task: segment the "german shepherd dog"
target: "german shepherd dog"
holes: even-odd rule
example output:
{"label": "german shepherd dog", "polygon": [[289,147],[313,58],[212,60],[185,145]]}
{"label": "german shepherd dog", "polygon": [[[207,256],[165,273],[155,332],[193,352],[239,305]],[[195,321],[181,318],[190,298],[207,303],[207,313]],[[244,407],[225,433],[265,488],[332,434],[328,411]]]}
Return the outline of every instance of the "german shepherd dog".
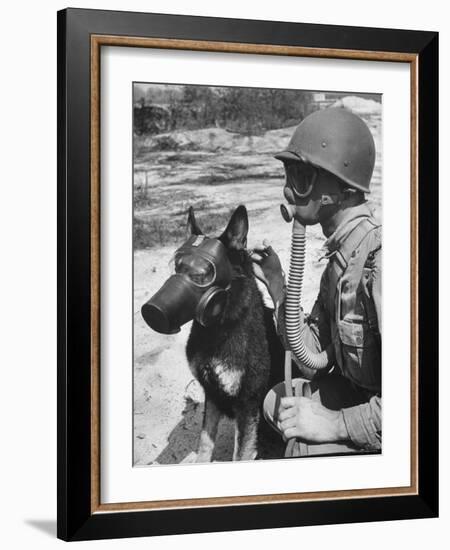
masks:
{"label": "german shepherd dog", "polygon": [[[232,281],[221,320],[212,327],[205,328],[194,320],[186,348],[187,357],[191,371],[205,390],[205,408],[197,458],[197,462],[208,462],[212,460],[219,421],[224,414],[236,420],[233,460],[254,460],[257,454],[258,427],[261,407],[269,382],[271,363],[268,339],[269,335],[262,297],[254,278],[251,259],[247,249],[248,218],[246,207],[241,205],[233,213],[226,229],[218,239],[225,245],[233,272]],[[188,217],[188,229],[191,234],[202,235],[191,206]]]}

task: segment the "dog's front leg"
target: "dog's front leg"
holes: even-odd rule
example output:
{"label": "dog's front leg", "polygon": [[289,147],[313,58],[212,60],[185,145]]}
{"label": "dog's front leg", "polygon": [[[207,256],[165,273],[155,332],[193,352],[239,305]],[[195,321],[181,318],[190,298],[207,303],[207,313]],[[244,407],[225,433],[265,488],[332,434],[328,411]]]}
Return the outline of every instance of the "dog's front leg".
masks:
{"label": "dog's front leg", "polygon": [[211,462],[216,439],[218,426],[221,414],[213,401],[206,396],[205,399],[205,405],[202,430],[200,436],[199,448],[196,462]]}
{"label": "dog's front leg", "polygon": [[257,453],[257,449],[259,414],[258,409],[249,409],[245,409],[236,411],[236,420],[235,443],[233,457],[233,461],[248,460],[255,460]]}

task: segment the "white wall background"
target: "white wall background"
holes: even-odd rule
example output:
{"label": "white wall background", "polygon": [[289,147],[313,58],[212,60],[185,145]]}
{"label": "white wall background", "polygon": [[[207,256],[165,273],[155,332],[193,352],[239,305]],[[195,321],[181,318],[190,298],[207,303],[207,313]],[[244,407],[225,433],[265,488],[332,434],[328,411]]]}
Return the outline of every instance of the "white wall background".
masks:
{"label": "white wall background", "polygon": [[[0,114],[1,163],[0,236],[1,265],[0,276],[0,416],[1,420],[0,489],[0,546],[10,549],[22,548],[47,549],[64,543],[55,539],[56,495],[56,10],[66,7],[66,3],[53,0],[36,3],[27,0],[14,4],[10,2],[2,6]],[[248,2],[237,0],[215,3],[205,0],[187,3],[182,0],[155,0],[151,2],[100,0],[96,2],[77,1],[76,7],[111,9],[352,25],[433,30],[440,31],[441,63],[441,158],[447,158],[450,145],[446,123],[450,122],[449,110],[450,24],[444,2],[411,0],[406,4],[383,0],[370,4],[356,0],[309,2],[293,2],[288,0]],[[447,365],[442,364],[441,376],[441,519],[429,520],[302,528],[249,532],[136,539],[82,543],[84,547],[137,548],[172,549],[208,548],[213,545],[217,550],[248,545],[257,548],[287,547],[348,549],[405,546],[412,550],[433,544],[440,549],[450,533],[449,418],[449,400],[446,394],[450,381]],[[449,249],[445,238],[449,233],[449,217],[445,210],[450,201],[448,163],[441,166],[441,298],[441,341],[445,341],[450,326],[445,314],[446,307],[450,306],[447,283],[450,264],[443,251]],[[31,103],[33,107],[29,113],[25,107]]]}

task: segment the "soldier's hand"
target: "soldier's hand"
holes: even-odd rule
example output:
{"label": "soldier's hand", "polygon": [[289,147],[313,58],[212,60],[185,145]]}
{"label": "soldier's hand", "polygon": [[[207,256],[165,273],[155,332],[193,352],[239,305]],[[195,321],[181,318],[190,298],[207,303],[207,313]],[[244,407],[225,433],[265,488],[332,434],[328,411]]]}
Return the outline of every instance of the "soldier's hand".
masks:
{"label": "soldier's hand", "polygon": [[262,246],[255,247],[251,256],[253,263],[253,270],[256,277],[266,285],[274,303],[279,302],[284,295],[285,280],[279,257],[270,245],[267,240],[264,240]]}
{"label": "soldier's hand", "polygon": [[286,439],[298,437],[313,443],[326,443],[339,441],[348,439],[348,433],[345,424],[342,411],[331,410],[323,406],[321,403],[305,397],[283,397],[281,401],[278,418],[278,426]]}

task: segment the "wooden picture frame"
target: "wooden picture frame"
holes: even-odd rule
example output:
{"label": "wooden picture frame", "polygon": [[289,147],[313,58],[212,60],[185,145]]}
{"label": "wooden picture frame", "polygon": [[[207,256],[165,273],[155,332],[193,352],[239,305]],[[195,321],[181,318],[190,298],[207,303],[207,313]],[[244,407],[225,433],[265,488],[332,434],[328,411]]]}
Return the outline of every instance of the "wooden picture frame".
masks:
{"label": "wooden picture frame", "polygon": [[[67,9],[58,13],[58,538],[76,540],[310,525],[433,517],[438,514],[438,292],[437,288],[438,232],[438,34],[433,32],[365,28],[76,9]],[[101,504],[100,496],[100,291],[100,50],[107,45],[175,50],[192,50],[338,59],[356,59],[408,63],[411,71],[411,196],[404,199],[411,202],[411,483],[409,487],[193,499],[112,504]]]}

